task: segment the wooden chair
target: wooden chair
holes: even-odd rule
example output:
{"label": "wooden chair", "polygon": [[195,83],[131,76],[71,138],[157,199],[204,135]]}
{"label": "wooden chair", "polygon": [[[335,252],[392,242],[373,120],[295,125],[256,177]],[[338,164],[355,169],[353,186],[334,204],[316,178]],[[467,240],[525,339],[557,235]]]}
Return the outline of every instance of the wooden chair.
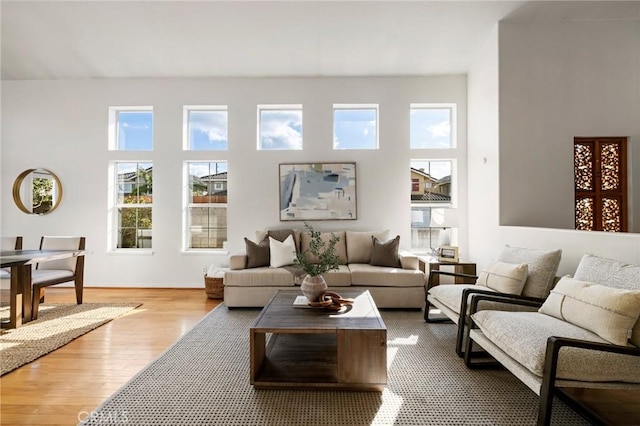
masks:
{"label": "wooden chair", "polygon": [[[39,303],[44,302],[44,288],[49,286],[74,281],[77,304],[82,304],[83,296],[84,255],[78,256],[64,259],[45,262],[36,265],[36,269],[32,273],[32,284],[33,288],[32,301],[32,319],[37,319]],[[85,237],[72,237],[42,236],[40,244],[40,250],[85,250]]]}

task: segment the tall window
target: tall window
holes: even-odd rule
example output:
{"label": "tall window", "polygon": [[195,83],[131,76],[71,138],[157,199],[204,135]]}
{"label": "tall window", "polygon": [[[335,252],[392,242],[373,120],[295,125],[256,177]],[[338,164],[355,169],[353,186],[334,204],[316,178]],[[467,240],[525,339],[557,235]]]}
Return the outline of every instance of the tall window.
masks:
{"label": "tall window", "polygon": [[121,151],[149,151],[153,149],[153,112],[152,107],[113,107],[109,109],[109,149]]}
{"label": "tall window", "polygon": [[423,249],[427,251],[438,247],[438,241],[442,240],[441,233],[449,228],[456,226],[453,222],[453,215],[450,208],[452,204],[452,160],[412,160],[410,172],[411,176],[411,232],[413,249]]}
{"label": "tall window", "polygon": [[410,109],[410,145],[411,149],[444,149],[455,148],[455,136],[454,138],[456,108],[454,104],[411,104]]}
{"label": "tall window", "polygon": [[378,105],[345,105],[337,104],[333,106],[334,112],[333,139],[333,148],[337,150],[340,149],[378,149]]}
{"label": "tall window", "polygon": [[301,150],[303,146],[302,143],[302,105],[258,105],[258,150]]}
{"label": "tall window", "polygon": [[228,150],[228,112],[226,106],[185,106],[183,111],[184,127],[184,150]]}
{"label": "tall window", "polygon": [[188,192],[186,214],[186,240],[188,249],[222,249],[227,239],[227,162],[187,162],[185,167],[188,185]]}
{"label": "tall window", "polygon": [[574,142],[575,223],[576,230],[585,230],[619,232],[627,232],[628,228],[627,218],[626,159],[627,137],[611,138],[591,138],[575,137]]}
{"label": "tall window", "polygon": [[116,176],[116,200],[115,205],[117,229],[117,248],[152,248],[152,216],[153,194],[153,173],[152,162],[116,162],[115,166]]}

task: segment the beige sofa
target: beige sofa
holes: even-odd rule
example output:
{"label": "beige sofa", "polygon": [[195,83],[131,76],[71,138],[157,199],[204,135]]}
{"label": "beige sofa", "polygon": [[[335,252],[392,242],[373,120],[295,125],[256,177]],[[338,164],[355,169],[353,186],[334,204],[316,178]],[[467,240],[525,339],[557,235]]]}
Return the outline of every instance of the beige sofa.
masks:
{"label": "beige sofa", "polygon": [[[587,254],[582,258],[573,278],[563,276],[543,303],[513,299],[509,302],[539,308],[537,312],[509,312],[477,309],[482,300],[508,302],[508,297],[501,295],[479,294],[472,296],[470,311],[472,322],[465,349],[465,362],[468,367],[476,366],[471,356],[473,342],[477,343],[540,397],[538,425],[550,424],[553,397],[558,396],[572,403],[562,391],[561,387],[640,389],[640,280],[640,266]],[[584,415],[589,417],[590,413],[573,404]],[[588,418],[597,423],[598,419]]]}
{"label": "beige sofa", "polygon": [[[368,289],[379,308],[408,308],[421,309],[424,303],[426,278],[424,272],[420,270],[417,256],[407,251],[398,251],[396,267],[371,265],[371,261],[373,246],[372,235],[381,241],[388,241],[388,231],[373,232],[333,231],[340,239],[336,246],[337,253],[341,260],[339,268],[324,275],[330,291],[343,292],[352,289]],[[304,274],[296,265],[277,267],[266,266],[247,267],[252,263],[248,253],[233,254],[230,258],[229,270],[224,273],[224,301],[227,307],[264,307],[278,290],[298,290]],[[304,253],[308,243],[308,232],[293,230],[296,248]],[[262,241],[265,237],[275,235],[282,238],[284,229],[275,231],[257,232],[254,241]],[[322,233],[323,239],[329,239],[331,232]]]}

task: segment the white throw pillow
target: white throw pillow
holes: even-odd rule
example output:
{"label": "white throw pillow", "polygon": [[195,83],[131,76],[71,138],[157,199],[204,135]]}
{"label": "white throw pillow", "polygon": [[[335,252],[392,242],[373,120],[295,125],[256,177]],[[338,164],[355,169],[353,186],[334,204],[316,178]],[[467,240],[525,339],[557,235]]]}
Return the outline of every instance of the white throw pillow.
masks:
{"label": "white throw pillow", "polygon": [[296,249],[294,240],[292,235],[290,235],[282,242],[279,241],[269,236],[270,258],[270,266],[275,268],[278,267],[294,264],[296,257]]}
{"label": "white throw pillow", "polygon": [[552,316],[593,332],[613,344],[625,346],[630,335],[630,331],[640,315],[640,291],[634,290],[617,289],[598,284],[577,280],[566,275],[557,284],[539,310],[540,313]]}
{"label": "white throw pillow", "polygon": [[477,285],[484,286],[501,293],[520,295],[523,289],[528,276],[528,266],[526,263],[518,264],[514,264],[502,262],[494,262],[487,266],[480,274],[476,282]]}

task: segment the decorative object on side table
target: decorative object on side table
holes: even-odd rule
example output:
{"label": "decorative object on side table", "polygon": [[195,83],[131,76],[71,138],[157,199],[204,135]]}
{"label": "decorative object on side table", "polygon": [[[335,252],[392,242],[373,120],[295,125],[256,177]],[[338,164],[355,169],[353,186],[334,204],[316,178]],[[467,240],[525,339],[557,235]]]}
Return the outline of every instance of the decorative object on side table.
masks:
{"label": "decorative object on side table", "polygon": [[438,248],[438,258],[439,262],[445,262],[458,263],[458,247],[454,246],[442,246]]}
{"label": "decorative object on side table", "polygon": [[336,252],[336,244],[340,238],[331,232],[331,237],[327,243],[322,239],[320,232],[316,231],[305,221],[305,227],[311,237],[308,249],[303,253],[297,253],[295,263],[300,266],[306,275],[301,284],[301,290],[310,302],[318,302],[327,289],[327,285],[324,279],[323,274],[331,270],[337,270],[339,265],[339,258]]}

